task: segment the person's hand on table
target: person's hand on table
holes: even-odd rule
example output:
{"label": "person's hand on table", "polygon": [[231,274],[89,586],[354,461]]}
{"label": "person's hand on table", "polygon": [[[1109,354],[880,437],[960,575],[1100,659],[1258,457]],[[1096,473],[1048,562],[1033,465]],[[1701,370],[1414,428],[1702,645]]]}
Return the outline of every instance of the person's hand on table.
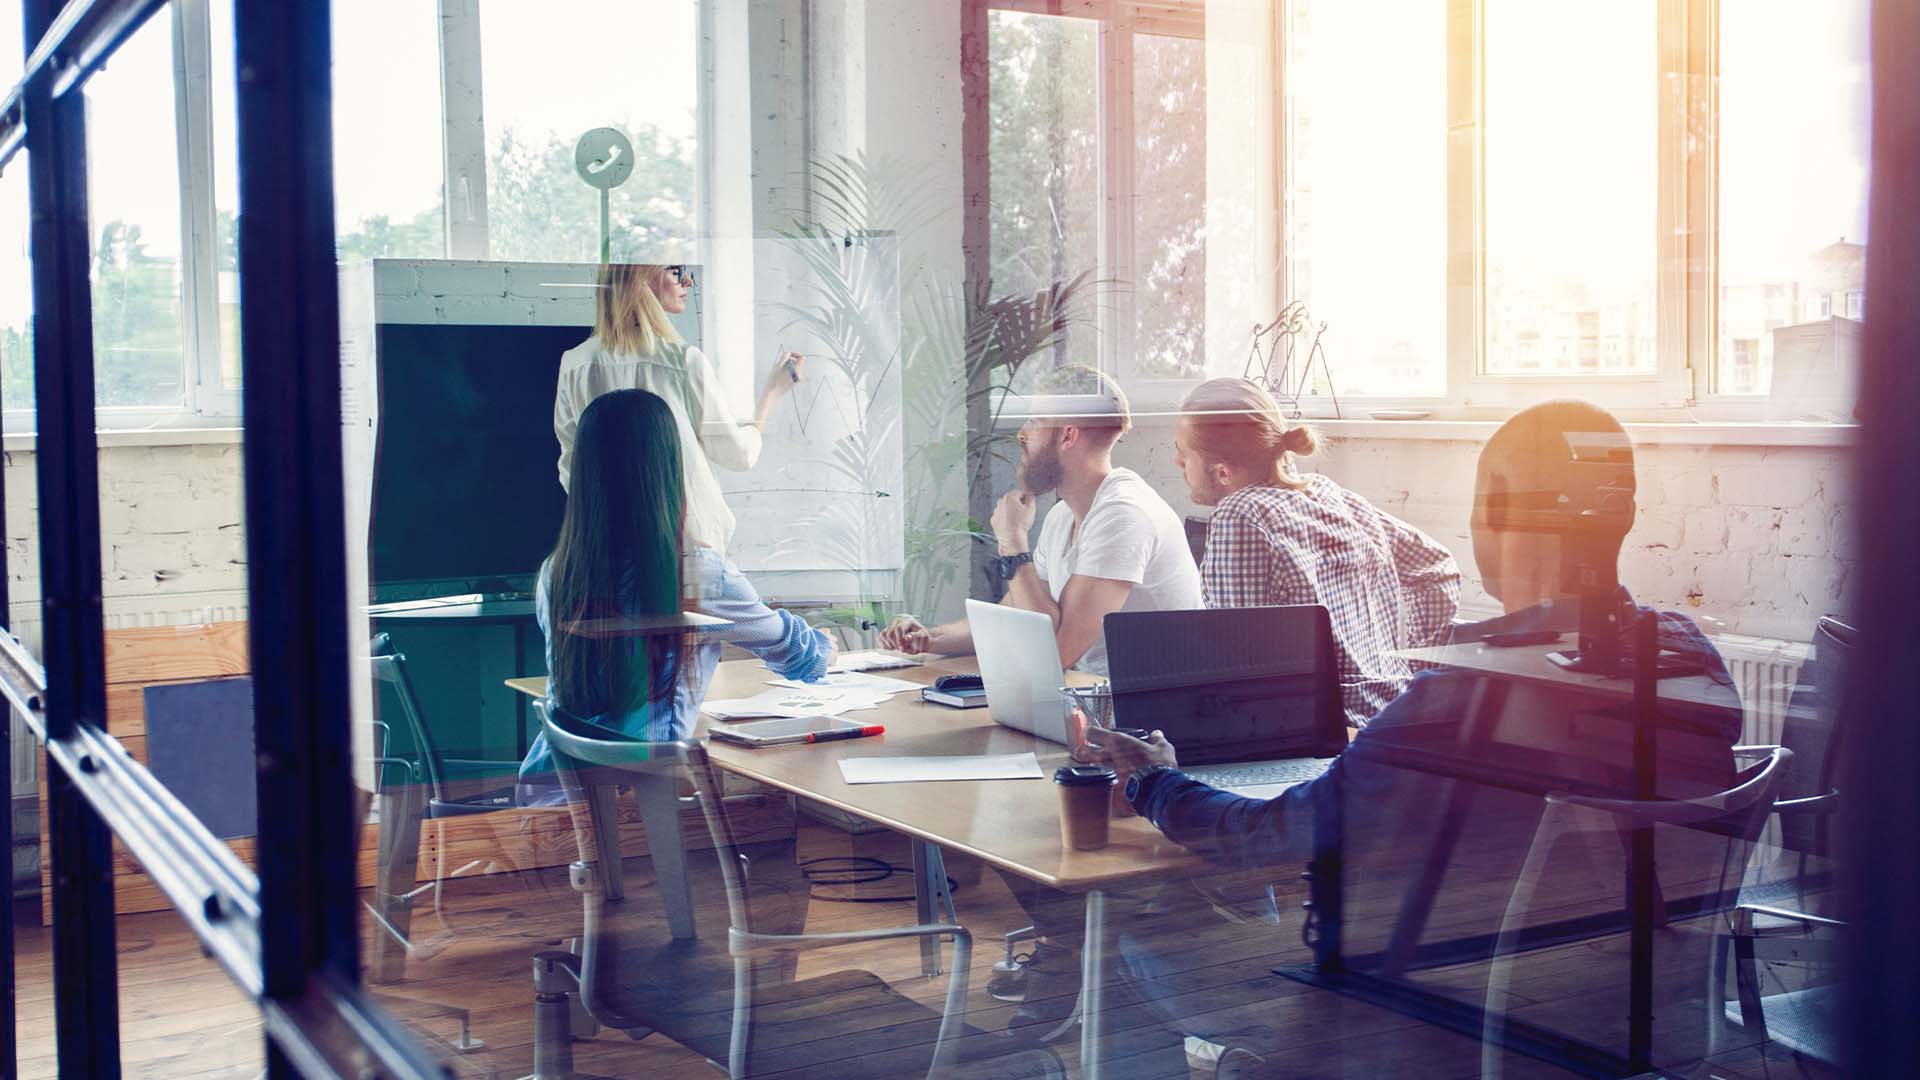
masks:
{"label": "person's hand on table", "polygon": [[934,633],[910,615],[899,615],[880,633],[878,645],[883,649],[912,654],[932,652]]}
{"label": "person's hand on table", "polygon": [[1118,776],[1118,787],[1124,790],[1127,781],[1133,773],[1152,766],[1161,765],[1177,767],[1175,749],[1159,730],[1152,731],[1146,742],[1107,728],[1089,727],[1085,734],[1085,745],[1074,755],[1085,763],[1105,765],[1113,769]]}

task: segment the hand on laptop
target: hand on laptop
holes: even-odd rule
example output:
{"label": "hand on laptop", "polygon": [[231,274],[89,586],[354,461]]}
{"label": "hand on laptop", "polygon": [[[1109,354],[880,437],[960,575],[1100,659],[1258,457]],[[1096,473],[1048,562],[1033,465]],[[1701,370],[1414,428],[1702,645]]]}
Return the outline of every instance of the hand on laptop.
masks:
{"label": "hand on laptop", "polygon": [[1177,766],[1175,749],[1158,730],[1152,731],[1147,740],[1143,741],[1107,728],[1089,727],[1085,733],[1086,743],[1076,756],[1086,762],[1106,765],[1114,769],[1122,790],[1131,773],[1155,765]]}

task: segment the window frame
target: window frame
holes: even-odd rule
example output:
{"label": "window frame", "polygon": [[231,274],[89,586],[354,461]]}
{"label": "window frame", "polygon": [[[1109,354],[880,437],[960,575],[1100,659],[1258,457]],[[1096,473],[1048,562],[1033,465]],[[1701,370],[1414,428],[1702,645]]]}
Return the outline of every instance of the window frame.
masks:
{"label": "window frame", "polygon": [[1097,24],[1095,68],[1096,124],[1099,135],[1097,188],[1094,326],[1098,367],[1122,381],[1137,405],[1179,401],[1199,379],[1142,375],[1134,361],[1139,306],[1134,278],[1135,238],[1131,211],[1136,193],[1135,152],[1137,136],[1134,108],[1134,47],[1136,35],[1145,34],[1205,42],[1203,0],[987,0],[987,10],[1090,20]]}
{"label": "window frame", "polygon": [[1712,139],[1702,140],[1705,152],[1689,151],[1684,120],[1704,80],[1703,40],[1693,24],[1707,6],[1699,0],[1656,0],[1656,78],[1662,79],[1655,136],[1657,143],[1656,281],[1655,286],[1657,366],[1653,372],[1610,373],[1498,374],[1488,372],[1486,192],[1486,59],[1485,10],[1481,0],[1448,0],[1447,106],[1449,131],[1448,192],[1447,411],[1454,414],[1506,413],[1547,398],[1576,392],[1600,405],[1637,416],[1670,415],[1686,411],[1698,401],[1695,357],[1711,357],[1713,250],[1700,251],[1702,236],[1711,244],[1711,230],[1695,227],[1711,219],[1711,186],[1700,184],[1718,150]]}
{"label": "window frame", "polygon": [[[241,411],[239,388],[227,388],[222,383],[218,302],[217,222],[212,181],[214,171],[210,0],[170,0],[169,11],[178,166],[180,237],[182,396],[178,404],[97,406],[99,430],[196,430],[237,426]],[[38,425],[34,409],[7,409],[0,413],[0,430],[10,435],[34,433]]]}
{"label": "window frame", "polygon": [[[1722,393],[1718,342],[1719,0],[1648,0],[1656,5],[1657,154],[1656,333],[1657,368],[1651,372],[1613,373],[1494,374],[1486,371],[1485,72],[1484,0],[1447,0],[1448,155],[1445,393],[1437,396],[1349,395],[1345,402],[1362,412],[1387,408],[1416,408],[1443,419],[1493,419],[1548,397],[1575,394],[1638,420],[1752,421],[1764,418],[1769,395]],[[1098,74],[1100,188],[1096,277],[1103,282],[1130,281],[1133,218],[1119,209],[1129,205],[1134,183],[1131,68],[1133,36],[1142,32],[1204,38],[1202,6],[1120,0],[986,0],[989,9],[1099,21]],[[1100,302],[1096,321],[1100,366],[1125,380],[1137,404],[1156,406],[1175,401],[1199,379],[1140,375],[1132,359],[1136,300],[1130,287],[1120,287]],[[1292,19],[1292,0],[1272,0],[1271,16],[1278,42],[1276,90],[1284,116],[1293,94],[1281,56]],[[1275,306],[1290,297],[1288,201],[1274,198],[1281,250]],[[1283,130],[1276,137],[1276,184],[1284,183],[1287,139]],[[1235,357],[1214,357],[1219,372],[1232,368]]]}
{"label": "window frame", "polygon": [[[240,425],[242,390],[223,383],[216,192],[215,127],[210,0],[169,0],[174,108],[179,169],[176,177],[181,227],[180,294],[183,393],[179,404],[102,406],[96,408],[101,431],[230,429]],[[485,136],[477,93],[449,100],[449,86],[480,86],[479,5],[471,0],[440,0],[439,65],[441,84],[442,191],[453,189],[448,177],[459,175],[477,195],[476,209],[464,217],[451,199],[444,208],[439,257],[487,260],[489,223],[484,198],[486,178]],[[694,220],[709,224],[707,147],[695,148]],[[37,427],[34,409],[0,410],[0,432],[27,435]],[[702,140],[712,130],[710,87],[697,79],[695,137]],[[706,0],[694,0],[701,21],[710,7]],[[703,34],[700,47],[705,54],[712,46]]]}

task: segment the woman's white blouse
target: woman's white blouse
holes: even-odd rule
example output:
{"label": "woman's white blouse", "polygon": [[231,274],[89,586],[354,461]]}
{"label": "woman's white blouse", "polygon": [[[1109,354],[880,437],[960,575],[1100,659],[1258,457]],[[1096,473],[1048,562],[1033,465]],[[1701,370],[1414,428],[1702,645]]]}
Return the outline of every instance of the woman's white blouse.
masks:
{"label": "woman's white blouse", "polygon": [[686,539],[725,553],[735,526],[735,517],[727,505],[712,465],[743,472],[756,464],[763,444],[759,429],[740,423],[728,408],[711,360],[695,347],[679,343],[662,343],[653,355],[609,351],[595,335],[562,356],[554,406],[554,430],[559,443],[558,476],[563,489],[568,486],[575,432],[581,412],[598,396],[619,389],[643,389],[662,397],[673,411],[682,444],[686,503]]}

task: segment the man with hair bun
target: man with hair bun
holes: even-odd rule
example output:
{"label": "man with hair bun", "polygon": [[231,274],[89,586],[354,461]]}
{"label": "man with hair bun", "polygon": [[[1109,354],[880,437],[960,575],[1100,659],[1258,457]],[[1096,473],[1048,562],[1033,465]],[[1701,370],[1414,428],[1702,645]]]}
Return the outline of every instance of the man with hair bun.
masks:
{"label": "man with hair bun", "polygon": [[1201,573],[1207,608],[1320,604],[1330,612],[1344,709],[1350,725],[1362,726],[1404,690],[1416,672],[1393,651],[1444,643],[1458,605],[1460,574],[1452,554],[1431,537],[1322,475],[1297,473],[1291,459],[1313,453],[1317,443],[1310,428],[1286,425],[1272,396],[1255,382],[1232,378],[1207,381],[1186,397],[1176,428],[1175,460],[1196,503],[1214,506]]}

